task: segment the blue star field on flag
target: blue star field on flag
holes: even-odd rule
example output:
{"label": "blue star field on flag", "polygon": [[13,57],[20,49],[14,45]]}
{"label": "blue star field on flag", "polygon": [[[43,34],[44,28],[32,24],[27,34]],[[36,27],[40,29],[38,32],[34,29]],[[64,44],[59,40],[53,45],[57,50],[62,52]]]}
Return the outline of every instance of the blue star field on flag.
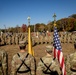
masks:
{"label": "blue star field on flag", "polygon": [[61,50],[62,52],[62,50],[59,37],[57,29],[57,27],[53,27],[55,28],[54,31],[54,46],[57,50]]}

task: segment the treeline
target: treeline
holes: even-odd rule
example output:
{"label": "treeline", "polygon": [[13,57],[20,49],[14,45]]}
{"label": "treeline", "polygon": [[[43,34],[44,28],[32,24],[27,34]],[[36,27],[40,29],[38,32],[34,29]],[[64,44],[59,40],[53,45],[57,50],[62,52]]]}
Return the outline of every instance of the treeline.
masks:
{"label": "treeline", "polygon": [[[62,18],[62,19],[56,21],[57,27],[59,31],[76,31],[76,14],[74,14],[66,18]],[[47,25],[43,23],[38,23],[34,25],[30,25],[31,29],[31,32],[35,32],[34,31],[36,32],[39,31],[40,32],[49,30],[47,31],[53,31],[54,25],[53,26],[54,22],[53,20],[51,23],[50,21]],[[18,33],[19,32],[27,32],[28,30],[28,26],[26,24],[22,24],[22,26],[20,28],[17,24],[17,26],[13,28],[13,27],[6,29],[1,29],[1,31],[6,32],[14,32]]]}

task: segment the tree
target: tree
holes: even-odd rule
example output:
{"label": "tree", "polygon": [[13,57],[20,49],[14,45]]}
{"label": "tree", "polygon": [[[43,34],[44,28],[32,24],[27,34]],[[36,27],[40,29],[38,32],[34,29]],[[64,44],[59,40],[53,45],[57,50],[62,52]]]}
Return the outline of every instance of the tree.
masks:
{"label": "tree", "polygon": [[72,14],[72,15],[68,17],[70,18],[75,18],[76,20],[76,14]]}
{"label": "tree", "polygon": [[76,32],[76,20],[74,23],[74,29]]}
{"label": "tree", "polygon": [[27,28],[26,24],[22,24],[22,31],[25,32],[26,32]]}
{"label": "tree", "polygon": [[35,24],[35,30],[38,31],[39,31],[40,23],[36,23],[38,24]]}

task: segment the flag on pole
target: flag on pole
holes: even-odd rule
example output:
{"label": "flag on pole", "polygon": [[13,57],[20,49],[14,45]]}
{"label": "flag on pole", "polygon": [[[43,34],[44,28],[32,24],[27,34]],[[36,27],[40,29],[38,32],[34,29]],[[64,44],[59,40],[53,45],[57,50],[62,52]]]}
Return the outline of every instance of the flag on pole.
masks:
{"label": "flag on pole", "polygon": [[34,51],[32,47],[32,41],[31,36],[30,27],[28,27],[28,53],[34,56]]}
{"label": "flag on pole", "polygon": [[66,75],[65,65],[64,62],[64,58],[61,46],[59,37],[57,29],[57,27],[54,27],[54,39],[53,37],[54,43],[54,58],[57,58],[60,64],[62,71],[63,75]]}

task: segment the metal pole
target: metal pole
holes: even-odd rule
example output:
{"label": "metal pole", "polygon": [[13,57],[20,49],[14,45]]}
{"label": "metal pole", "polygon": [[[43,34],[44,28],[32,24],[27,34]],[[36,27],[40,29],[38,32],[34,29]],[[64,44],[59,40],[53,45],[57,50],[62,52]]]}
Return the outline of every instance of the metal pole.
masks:
{"label": "metal pole", "polygon": [[6,32],[6,25],[4,25],[5,29],[5,34]]}

